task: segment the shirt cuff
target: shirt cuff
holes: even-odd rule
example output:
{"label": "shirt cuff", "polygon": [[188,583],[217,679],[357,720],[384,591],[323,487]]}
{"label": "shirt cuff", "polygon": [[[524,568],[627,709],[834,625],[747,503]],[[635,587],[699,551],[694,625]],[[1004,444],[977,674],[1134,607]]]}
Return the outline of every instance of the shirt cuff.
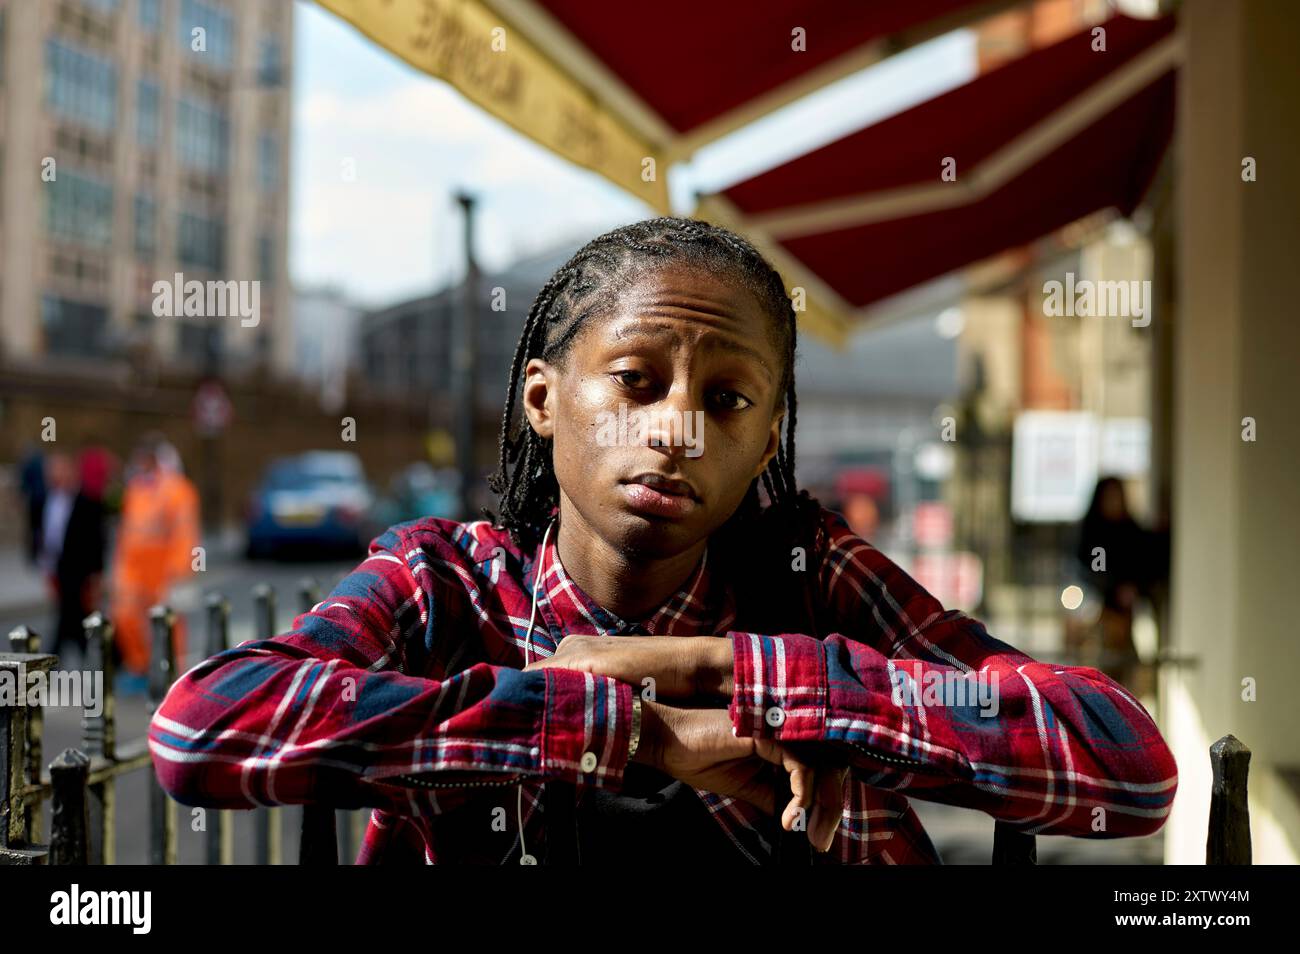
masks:
{"label": "shirt cuff", "polygon": [[812,741],[824,738],[827,707],[827,669],[823,643],[813,637],[799,634],[772,636],[732,631],[734,689],[729,711],[736,737],[768,737],[789,741]]}
{"label": "shirt cuff", "polygon": [[628,760],[631,732],[633,687],[614,678],[558,668],[543,669],[546,677],[546,698],[542,730],[542,768],[547,776],[581,786],[620,789]]}

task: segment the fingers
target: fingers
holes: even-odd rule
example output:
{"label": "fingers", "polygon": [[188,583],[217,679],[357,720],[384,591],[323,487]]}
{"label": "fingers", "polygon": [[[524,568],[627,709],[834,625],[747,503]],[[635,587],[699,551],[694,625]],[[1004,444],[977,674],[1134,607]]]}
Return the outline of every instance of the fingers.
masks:
{"label": "fingers", "polygon": [[814,769],[796,756],[791,750],[768,738],[754,737],[755,753],[765,760],[774,764],[788,773],[791,795],[789,803],[782,809],[781,824],[784,830],[791,831],[802,814],[807,824],[808,812],[812,806],[815,787],[816,774]]}
{"label": "fingers", "polygon": [[809,839],[818,852],[828,850],[841,822],[843,807],[843,787],[849,768],[829,765],[813,767],[785,746],[770,739],[755,738],[755,753],[789,773],[790,779],[791,799],[782,812],[781,824],[784,830],[793,830],[802,809]]}
{"label": "fingers", "polygon": [[[739,797],[768,813],[781,812],[780,824],[784,831],[805,830],[813,847],[820,852],[828,851],[843,818],[843,789],[849,767],[827,764],[817,751],[758,736],[738,737],[733,734],[730,718],[725,710],[676,709],[662,704],[653,704],[675,717],[672,730],[665,734],[681,749],[691,754],[683,767],[697,773],[714,765],[721,767],[721,774],[725,780],[738,782],[737,787],[712,789]],[[772,776],[776,771],[788,774],[790,797],[785,805],[777,805]],[[766,771],[745,768],[755,757],[767,767]],[[729,777],[726,766],[731,766],[739,779]],[[702,787],[710,787],[706,778]]]}
{"label": "fingers", "polygon": [[839,768],[831,766],[823,766],[817,773],[815,802],[809,822],[809,839],[816,849],[823,852],[829,850],[842,819],[843,809],[843,785],[848,773],[848,767]]}
{"label": "fingers", "polygon": [[814,769],[795,758],[788,750],[783,750],[782,766],[789,774],[791,795],[791,799],[782,813],[782,827],[788,831],[794,830],[795,825],[802,814],[806,826],[808,818],[808,813],[812,806],[816,783],[816,774]]}

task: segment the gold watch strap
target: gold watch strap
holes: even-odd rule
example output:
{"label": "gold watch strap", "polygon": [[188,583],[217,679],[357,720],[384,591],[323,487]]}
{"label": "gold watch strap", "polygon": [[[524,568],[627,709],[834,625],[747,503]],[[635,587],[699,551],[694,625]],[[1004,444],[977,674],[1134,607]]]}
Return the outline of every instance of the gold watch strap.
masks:
{"label": "gold watch strap", "polygon": [[633,709],[628,756],[629,762],[635,754],[639,746],[641,730],[642,712],[642,705],[639,693],[634,687],[633,692]]}

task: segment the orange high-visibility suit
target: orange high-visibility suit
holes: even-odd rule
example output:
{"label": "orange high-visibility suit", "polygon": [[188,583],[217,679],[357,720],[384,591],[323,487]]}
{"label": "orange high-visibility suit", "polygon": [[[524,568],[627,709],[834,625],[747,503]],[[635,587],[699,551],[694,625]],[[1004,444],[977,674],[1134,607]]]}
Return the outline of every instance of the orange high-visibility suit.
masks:
{"label": "orange high-visibility suit", "polygon": [[[164,602],[171,584],[192,573],[193,548],[200,544],[198,493],[191,482],[183,475],[161,467],[130,479],[124,492],[119,530],[115,551],[112,620],[125,669],[142,675],[148,672],[152,642],[148,613],[151,606]],[[173,646],[177,666],[181,666],[185,657],[185,620],[178,614],[175,619]]]}

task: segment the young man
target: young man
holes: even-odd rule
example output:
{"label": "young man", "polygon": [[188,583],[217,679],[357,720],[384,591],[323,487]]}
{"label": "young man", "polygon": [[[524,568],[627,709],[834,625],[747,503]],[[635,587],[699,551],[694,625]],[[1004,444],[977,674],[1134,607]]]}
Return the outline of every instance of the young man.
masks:
{"label": "young man", "polygon": [[[393,527],[372,543],[369,558],[281,637],[242,644],[193,668],[176,683],[150,724],[151,751],[162,786],[182,804],[232,808],[304,802],[374,808],[359,862],[762,862],[772,857],[781,831],[804,833],[818,863],[932,863],[940,860],[907,798],[912,795],[981,810],[1028,832],[1108,838],[1149,834],[1163,825],[1177,785],[1174,763],[1150,716],[1125,689],[1095,670],[1042,664],[988,635],[982,624],[941,604],[794,482],[794,313],[779,275],[743,238],[701,222],[660,218],[615,230],[590,242],[545,285],[530,311],[514,361],[502,426],[499,517],[467,523],[428,518]],[[773,783],[788,774],[792,799],[777,805]],[[527,418],[519,434],[512,429],[516,404]]]}

